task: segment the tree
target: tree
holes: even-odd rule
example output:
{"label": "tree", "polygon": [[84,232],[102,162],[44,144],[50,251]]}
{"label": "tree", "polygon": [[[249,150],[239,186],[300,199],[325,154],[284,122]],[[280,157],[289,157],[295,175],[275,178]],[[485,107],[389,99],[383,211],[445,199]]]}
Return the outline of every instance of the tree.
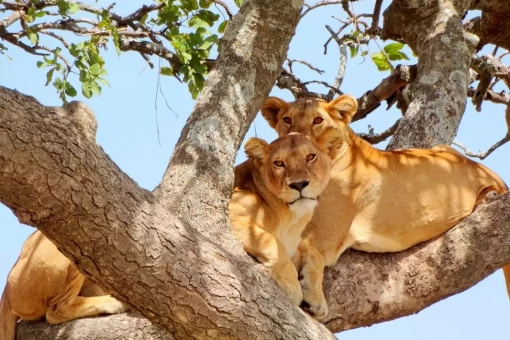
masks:
{"label": "tree", "polygon": [[[425,1],[418,7],[407,1],[394,0],[383,14],[384,26],[379,28],[381,1],[376,1],[371,25],[363,21],[367,14],[355,15],[348,1],[326,1],[304,8],[301,18],[315,8],[335,4],[342,5],[353,31],[343,36],[329,28],[342,53],[338,75],[326,94],[309,91],[309,84],[293,74],[291,59],[282,71],[287,49],[300,17],[302,1],[249,1],[245,2],[226,28],[217,60],[207,59],[216,38],[204,31],[202,22],[191,25],[194,41],[185,41],[192,34],[170,31],[171,49],[146,25],[144,16],[153,11],[167,20],[158,24],[171,29],[178,22],[170,2],[143,7],[124,18],[112,13],[111,8],[96,10],[89,5],[59,1],[4,2],[0,5],[10,15],[0,25],[0,35],[3,40],[28,52],[52,51],[39,66],[49,68],[48,77],[65,103],[77,92],[69,79],[73,66],[78,67],[84,96],[97,94],[104,71],[98,47],[105,43],[99,37],[111,37],[119,50],[136,50],[144,56],[154,54],[168,61],[172,67],[159,72],[184,78],[194,96],[201,88],[200,75],[207,74],[206,82],[178,142],[161,184],[152,192],[146,192],[119,170],[95,142],[96,124],[93,112],[82,104],[71,103],[62,108],[44,107],[32,98],[2,87],[0,91],[0,198],[23,223],[39,228],[91,279],[136,307],[146,317],[171,333],[167,333],[139,318],[122,315],[73,322],[72,337],[84,332],[99,338],[115,338],[120,333],[143,329],[159,338],[211,337],[216,338],[329,338],[331,333],[290,305],[271,281],[242,251],[229,232],[225,209],[230,195],[235,154],[252,120],[276,80],[276,85],[290,90],[295,97],[312,96],[331,98],[339,91],[345,68],[346,50],[364,55],[364,46],[378,37],[396,40],[369,56],[381,70],[391,69],[393,74],[359,99],[360,109],[355,119],[364,118],[384,100],[398,105],[405,115],[388,131],[363,135],[374,143],[394,135],[389,147],[428,147],[440,143],[451,143],[462,118],[468,94],[480,108],[484,99],[507,105],[507,122],[510,115],[508,95],[494,92],[494,83],[501,79],[508,85],[510,73],[498,56],[471,56],[485,44],[493,44],[508,50],[507,14],[510,8],[506,1]],[[372,255],[350,252],[343,256],[338,265],[327,272],[326,289],[332,312],[326,325],[333,332],[413,314],[434,302],[468,288],[510,260],[509,197],[505,195],[484,206],[443,237],[398,254]],[[89,43],[69,45],[69,54],[78,60],[71,64],[57,49],[41,47],[39,37],[44,34],[63,42],[53,29],[93,35]],[[100,16],[97,24],[84,33],[72,17],[73,11],[89,11]],[[374,301],[370,287],[379,284],[382,276],[388,289],[403,289],[399,297]],[[56,7],[65,20],[27,25],[44,11]],[[406,44],[420,57],[417,65],[393,67],[390,61],[407,58],[402,43]],[[180,15],[196,18],[205,2],[181,1]],[[43,325],[23,325],[20,331],[30,333],[58,329]],[[475,9],[483,10],[481,17],[462,23],[464,12]],[[18,20],[24,28],[18,33],[7,30]],[[135,318],[129,329],[114,326]],[[432,263],[450,262],[448,272]],[[352,286],[354,276],[366,284]],[[467,89],[474,80],[478,81],[477,89]],[[508,141],[508,133],[493,149]],[[422,258],[428,258],[431,265],[423,267]],[[217,18],[203,13],[198,19]],[[478,74],[470,80],[470,67]],[[26,36],[32,45],[21,41]]]}

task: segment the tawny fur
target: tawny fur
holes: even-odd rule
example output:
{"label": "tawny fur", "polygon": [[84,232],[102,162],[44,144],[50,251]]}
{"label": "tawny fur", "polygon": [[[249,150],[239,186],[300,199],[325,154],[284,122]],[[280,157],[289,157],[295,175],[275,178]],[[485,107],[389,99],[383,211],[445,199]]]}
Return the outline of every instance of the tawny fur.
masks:
{"label": "tawny fur", "polygon": [[[272,277],[291,300],[297,305],[303,300],[297,272],[291,260],[301,239],[301,233],[312,217],[319,196],[328,183],[332,157],[334,158],[342,140],[342,132],[332,128],[324,131],[314,143],[301,134],[290,134],[269,144],[257,138],[250,139],[244,147],[249,159],[235,168],[235,187],[229,207],[231,225],[236,238],[242,242],[246,252],[268,267]],[[298,184],[309,183],[301,189]]]}
{"label": "tawny fur", "polygon": [[[380,151],[356,135],[347,125],[358,108],[356,98],[344,94],[331,102],[307,98],[291,103],[273,97],[268,98],[261,110],[263,115],[280,137],[292,132],[297,132],[312,136],[318,135],[324,128],[333,126],[345,132],[344,145],[333,162],[330,182],[322,194],[320,202],[310,223],[303,233],[303,240],[293,260],[303,278],[301,282],[304,301],[310,305],[310,310],[318,320],[323,320],[327,316],[328,310],[322,289],[323,267],[335,264],[339,256],[348,248],[371,252],[397,252],[407,249],[416,244],[437,237],[451,228],[465,217],[471,214],[478,204],[484,201],[488,192],[495,191],[499,194],[508,191],[508,187],[494,172],[482,165],[471,160],[448,146],[438,146],[431,149],[414,149],[387,151]],[[510,296],[510,266],[504,266],[504,271]]]}
{"label": "tawny fur", "polygon": [[45,317],[49,323],[57,324],[83,317],[89,317],[104,314],[114,314],[129,310],[127,305],[108,295],[99,287],[94,284],[78,271],[74,264],[61,253],[50,240],[45,237],[39,230],[28,237],[23,247],[20,256],[9,274],[0,304],[0,340],[14,340],[16,325],[19,319],[28,320],[38,320]]}

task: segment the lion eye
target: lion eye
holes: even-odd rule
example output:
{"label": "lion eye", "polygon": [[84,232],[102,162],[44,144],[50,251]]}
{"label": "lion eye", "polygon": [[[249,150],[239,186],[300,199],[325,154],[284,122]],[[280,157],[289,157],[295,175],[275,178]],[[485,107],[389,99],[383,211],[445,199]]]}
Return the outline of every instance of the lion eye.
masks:
{"label": "lion eye", "polygon": [[310,162],[315,160],[316,158],[316,154],[309,154],[306,158],[306,160]]}
{"label": "lion eye", "polygon": [[274,165],[277,167],[284,167],[284,162],[282,161],[274,161]]}
{"label": "lion eye", "polygon": [[316,117],[313,121],[314,124],[321,124],[323,122],[323,118],[319,117]]}
{"label": "lion eye", "polygon": [[289,117],[284,117],[283,120],[285,124],[290,125],[292,123],[292,119]]}

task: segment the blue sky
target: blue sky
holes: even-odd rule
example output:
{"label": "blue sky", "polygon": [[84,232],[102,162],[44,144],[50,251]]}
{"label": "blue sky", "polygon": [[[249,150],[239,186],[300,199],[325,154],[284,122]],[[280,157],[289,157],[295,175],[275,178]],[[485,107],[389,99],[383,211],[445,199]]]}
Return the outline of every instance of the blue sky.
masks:
{"label": "blue sky", "polygon": [[[97,141],[117,164],[141,186],[150,190],[158,184],[166,168],[171,153],[194,103],[185,86],[179,83],[173,78],[161,77],[161,86],[171,108],[175,113],[167,109],[161,93],[157,92],[157,70],[151,70],[142,58],[136,53],[123,53],[119,58],[112,47],[104,56],[107,64],[108,77],[111,87],[104,87],[100,97],[87,100],[79,96],[78,100],[84,101],[95,111],[99,125]],[[501,271],[497,272],[467,291],[438,303],[415,315],[361,329],[344,332],[339,336],[344,340],[356,340],[368,338],[377,338],[381,340],[458,339],[468,340],[509,338],[505,333],[510,308]],[[341,7],[325,7],[308,14],[299,25],[289,52],[289,58],[306,60],[325,72],[323,76],[317,76],[303,66],[295,65],[293,70],[304,80],[317,79],[332,82],[338,63],[338,48],[334,42],[329,45],[328,54],[323,54],[323,44],[329,36],[323,25],[338,27],[338,22],[330,16],[343,17]],[[12,60],[0,55],[0,85],[34,96],[45,105],[61,105],[53,87],[45,87],[45,71],[35,68],[38,57],[30,56],[11,46],[8,53]],[[469,102],[457,139],[474,150],[485,150],[506,134],[503,106],[484,103],[483,112],[477,113]],[[0,290],[4,284],[7,274],[17,258],[23,242],[34,229],[19,224],[9,209],[0,205],[0,224],[3,235],[0,239]],[[349,59],[345,79],[341,89],[358,97],[378,84],[390,72],[379,72],[369,59]],[[395,108],[385,112],[385,103],[366,119],[352,125],[357,132],[367,132],[369,123],[377,133],[390,126],[401,115]],[[510,184],[510,169],[507,164],[510,146],[506,145],[495,152],[483,163],[498,173],[506,182]],[[258,137],[272,141],[276,136],[259,114],[246,137],[255,136],[255,127]],[[374,1],[354,2],[355,13],[371,13]],[[119,14],[127,14],[135,7],[134,2],[118,3],[116,9]],[[274,89],[272,94],[292,101],[290,92]],[[238,163],[246,159],[241,151],[238,156]],[[378,52],[377,46],[370,44],[370,52]],[[310,89],[325,91],[322,87],[315,87]],[[387,143],[381,143],[378,147],[384,148]],[[159,127],[159,145],[156,121]]]}

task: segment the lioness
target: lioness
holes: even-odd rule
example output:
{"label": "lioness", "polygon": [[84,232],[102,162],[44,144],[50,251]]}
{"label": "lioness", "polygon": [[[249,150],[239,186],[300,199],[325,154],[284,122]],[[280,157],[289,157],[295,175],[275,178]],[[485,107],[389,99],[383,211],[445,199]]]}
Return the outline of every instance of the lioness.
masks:
{"label": "lioness", "polygon": [[105,294],[103,290],[91,282],[76,268],[74,264],[61,253],[52,242],[39,231],[35,231],[27,240],[23,246],[20,256],[8,276],[7,283],[0,302],[0,340],[14,340],[16,324],[19,319],[28,320],[37,320],[46,316],[48,323],[57,324],[73,320],[78,318],[96,316],[102,314],[114,314],[129,310],[128,306],[114,298]]}
{"label": "lioness", "polygon": [[[357,100],[349,95],[343,95],[329,103],[325,101],[307,98],[290,103],[273,97],[267,99],[261,110],[263,116],[281,137],[293,132],[314,136],[332,125],[344,132],[344,142],[333,163],[330,182],[322,194],[320,203],[310,223],[303,233],[303,240],[293,260],[302,277],[301,283],[304,301],[309,304],[310,310],[317,319],[322,320],[328,315],[328,308],[322,289],[323,267],[335,264],[339,256],[348,248],[371,252],[396,252],[441,235],[471,213],[485,199],[487,192],[494,191],[500,194],[508,191],[508,187],[496,174],[484,166],[469,159],[448,146],[438,146],[428,150],[416,149],[380,151],[356,135],[348,125],[357,109]],[[510,266],[504,266],[507,289],[510,289]]]}
{"label": "lioness", "polygon": [[235,168],[234,190],[229,206],[231,224],[235,237],[242,242],[246,252],[268,267],[273,278],[294,304],[299,305],[302,300],[302,294],[297,272],[291,260],[301,239],[301,233],[311,218],[319,196],[328,183],[331,162],[343,140],[341,130],[330,128],[323,131],[314,142],[300,134],[287,135],[269,144],[259,138],[252,138],[245,145],[245,151],[249,159]]}

